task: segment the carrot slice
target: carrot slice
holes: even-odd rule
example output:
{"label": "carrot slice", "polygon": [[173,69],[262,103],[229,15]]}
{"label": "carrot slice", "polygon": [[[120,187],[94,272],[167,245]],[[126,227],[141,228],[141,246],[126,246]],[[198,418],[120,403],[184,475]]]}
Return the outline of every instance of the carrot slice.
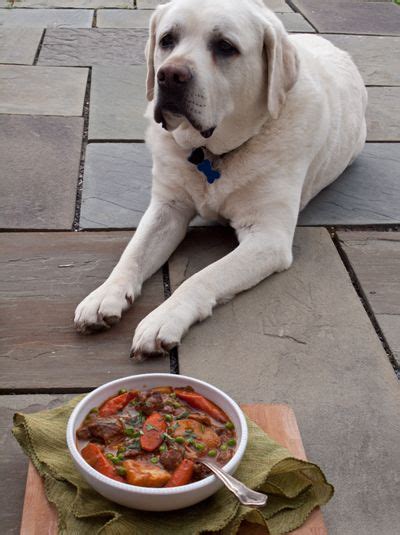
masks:
{"label": "carrot slice", "polygon": [[218,407],[208,399],[195,392],[179,389],[175,389],[175,392],[178,397],[193,407],[202,410],[216,420],[224,423],[228,421],[227,415]]}
{"label": "carrot slice", "polygon": [[81,450],[81,454],[84,459],[90,466],[94,467],[97,461],[99,456],[102,452],[101,448],[96,444],[90,443],[89,443]]}
{"label": "carrot slice", "polygon": [[167,386],[165,387],[159,386],[161,387],[155,387],[151,389],[151,393],[156,392],[163,394],[168,394],[172,393],[173,390],[172,387]]}
{"label": "carrot slice", "polygon": [[184,485],[189,483],[193,475],[194,463],[193,461],[185,458],[181,462],[172,474],[172,475],[165,487],[174,487]]}
{"label": "carrot slice", "polygon": [[82,456],[89,465],[102,474],[115,480],[122,482],[124,482],[124,479],[118,475],[115,467],[110,460],[106,458],[99,446],[95,444],[89,443],[86,447],[81,450]]}
{"label": "carrot slice", "polygon": [[101,417],[105,417],[113,415],[117,413],[121,410],[133,399],[138,395],[138,391],[129,391],[120,395],[113,397],[108,400],[101,406],[99,410],[99,414]]}
{"label": "carrot slice", "polygon": [[149,452],[153,451],[160,446],[163,440],[163,432],[165,432],[167,428],[167,425],[162,415],[158,413],[152,413],[145,421],[143,425],[143,434],[140,439],[141,446],[144,450]]}

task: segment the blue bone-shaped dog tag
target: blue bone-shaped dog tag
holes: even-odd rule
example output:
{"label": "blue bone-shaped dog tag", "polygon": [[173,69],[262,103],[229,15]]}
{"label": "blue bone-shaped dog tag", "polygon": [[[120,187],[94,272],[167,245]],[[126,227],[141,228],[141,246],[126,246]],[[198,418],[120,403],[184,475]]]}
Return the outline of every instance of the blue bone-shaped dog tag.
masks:
{"label": "blue bone-shaped dog tag", "polygon": [[221,176],[219,171],[214,170],[212,167],[210,160],[206,159],[201,162],[201,163],[197,165],[197,169],[205,175],[209,184],[211,184]]}
{"label": "blue bone-shaped dog tag", "polygon": [[221,176],[220,172],[214,169],[213,168],[210,160],[204,158],[204,152],[202,148],[194,149],[188,159],[188,161],[195,165],[200,172],[204,174],[206,178],[208,183],[211,184]]}

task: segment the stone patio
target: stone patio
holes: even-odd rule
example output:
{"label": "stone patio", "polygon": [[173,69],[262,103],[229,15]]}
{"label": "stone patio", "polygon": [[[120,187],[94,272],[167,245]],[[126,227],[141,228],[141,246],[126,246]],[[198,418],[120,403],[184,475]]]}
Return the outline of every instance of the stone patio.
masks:
{"label": "stone patio", "polygon": [[323,512],[330,535],[398,535],[400,482],[399,440],[400,304],[400,7],[387,0],[265,0],[291,32],[319,33],[354,56],[369,92],[368,142],[361,156],[335,183],[319,194],[300,215],[294,246],[295,262],[290,270],[273,276],[218,309],[211,318],[192,328],[175,354],[135,365],[127,359],[134,327],[188,277],[235,248],[236,238],[231,230],[195,220],[184,241],[165,266],[146,283],[143,294],[117,327],[94,336],[82,337],[75,332],[72,321],[75,305],[106,278],[138,223],[150,199],[151,157],[143,142],[145,129],[144,56],[148,20],[158,0],[0,0],[0,261],[0,352],[2,368],[0,427],[2,432],[1,535],[19,534],[27,461],[10,434],[12,413],[55,406],[77,392],[85,392],[113,378],[151,371],[182,373],[208,380],[243,402],[289,403],[296,413],[309,459],[321,464],[337,493]]}

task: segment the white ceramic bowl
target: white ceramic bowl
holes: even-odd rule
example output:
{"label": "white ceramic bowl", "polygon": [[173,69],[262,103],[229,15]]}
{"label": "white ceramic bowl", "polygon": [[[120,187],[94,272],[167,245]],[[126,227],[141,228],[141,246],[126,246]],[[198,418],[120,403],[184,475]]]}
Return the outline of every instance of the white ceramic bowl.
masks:
{"label": "white ceramic bowl", "polygon": [[90,485],[103,496],[122,505],[132,508],[151,511],[166,511],[180,509],[197,503],[212,495],[224,485],[213,475],[207,477],[202,480],[179,487],[167,488],[151,488],[135,486],[119,482],[102,475],[85,462],[77,448],[76,441],[76,431],[92,408],[97,407],[108,398],[117,393],[120,388],[135,389],[141,390],[159,386],[165,386],[180,387],[189,386],[215,403],[226,413],[235,426],[237,437],[237,448],[234,455],[223,469],[232,475],[238,467],[246,448],[248,437],[248,431],[246,421],[243,413],[237,404],[225,393],[205,382],[186,376],[161,373],[153,373],[126,377],[104,384],[87,395],[74,409],[69,419],[67,427],[67,444],[75,465],[78,470]]}

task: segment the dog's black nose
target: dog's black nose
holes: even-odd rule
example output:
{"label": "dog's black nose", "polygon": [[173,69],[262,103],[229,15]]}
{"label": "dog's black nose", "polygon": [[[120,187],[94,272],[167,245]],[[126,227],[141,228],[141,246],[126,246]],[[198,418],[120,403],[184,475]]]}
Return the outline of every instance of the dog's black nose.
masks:
{"label": "dog's black nose", "polygon": [[159,69],[157,75],[158,83],[161,88],[171,90],[182,89],[192,78],[192,74],[190,70],[187,66],[170,64],[163,67]]}

